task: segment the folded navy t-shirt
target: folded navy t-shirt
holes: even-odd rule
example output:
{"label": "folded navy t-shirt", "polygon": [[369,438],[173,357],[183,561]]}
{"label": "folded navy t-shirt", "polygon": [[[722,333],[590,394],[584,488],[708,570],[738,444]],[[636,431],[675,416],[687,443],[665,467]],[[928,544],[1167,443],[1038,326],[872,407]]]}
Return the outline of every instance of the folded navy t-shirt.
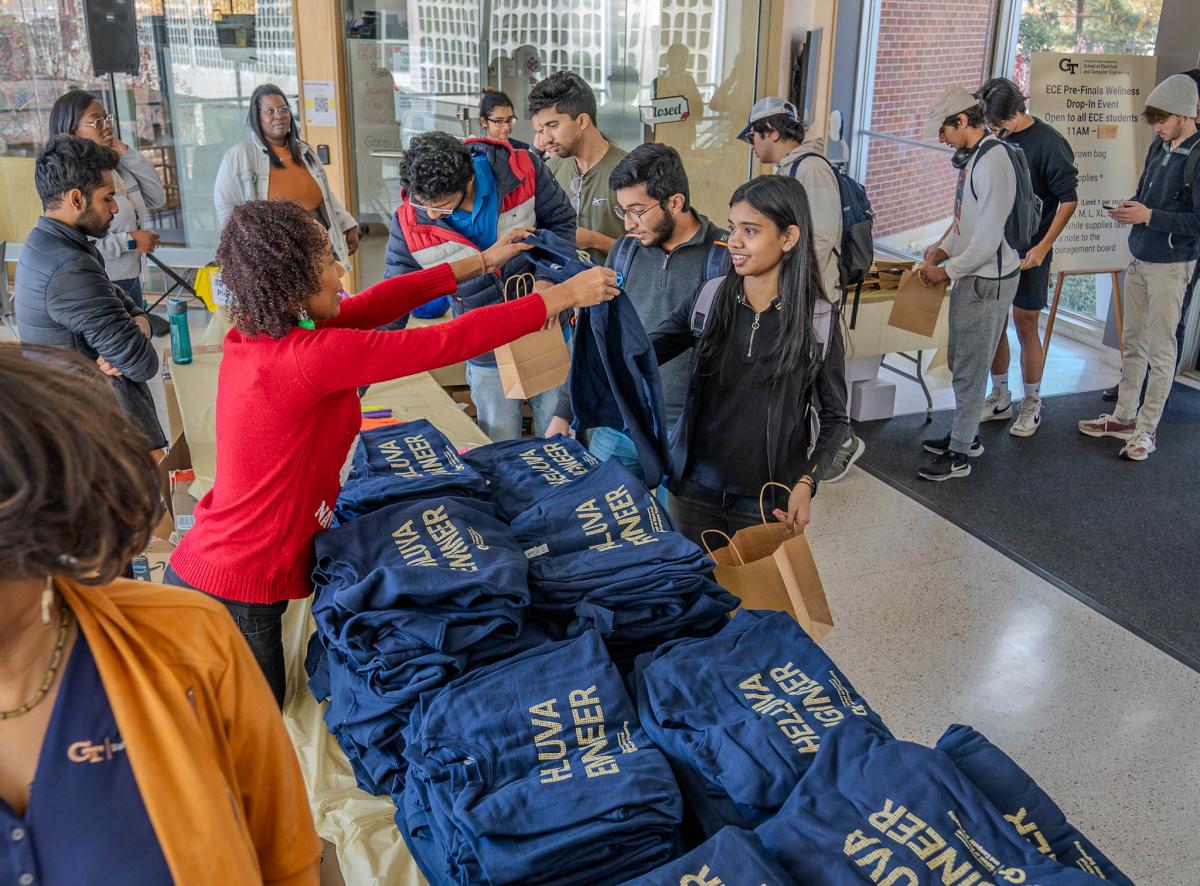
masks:
{"label": "folded navy t-shirt", "polygon": [[463,456],[463,461],[486,479],[489,493],[504,518],[511,521],[528,508],[569,484],[585,476],[599,465],[599,461],[578,442],[563,434],[547,438],[524,438],[495,443],[471,450]]}
{"label": "folded navy t-shirt", "polygon": [[793,886],[794,881],[772,860],[754,832],[727,826],[691,852],[651,872],[627,882],[624,886]]}

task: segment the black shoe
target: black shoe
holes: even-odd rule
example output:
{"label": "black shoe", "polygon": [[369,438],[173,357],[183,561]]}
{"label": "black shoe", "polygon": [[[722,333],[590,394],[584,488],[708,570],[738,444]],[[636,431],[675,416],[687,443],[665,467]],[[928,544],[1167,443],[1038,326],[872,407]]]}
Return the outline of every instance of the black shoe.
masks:
{"label": "black shoe", "polygon": [[967,454],[948,451],[941,454],[934,455],[918,467],[918,475],[924,479],[940,482],[951,478],[966,477],[971,473],[971,467]]}
{"label": "black shoe", "polygon": [[1113,387],[1102,390],[1101,398],[1103,402],[1116,402],[1119,397],[1119,386],[1113,386]]}
{"label": "black shoe", "polygon": [[[923,441],[923,447],[925,451],[935,455],[941,455],[947,453],[950,449],[950,434],[944,437],[936,439],[927,439]],[[984,448],[980,442],[978,434],[972,443],[967,455],[972,458],[980,457],[984,452]]]}

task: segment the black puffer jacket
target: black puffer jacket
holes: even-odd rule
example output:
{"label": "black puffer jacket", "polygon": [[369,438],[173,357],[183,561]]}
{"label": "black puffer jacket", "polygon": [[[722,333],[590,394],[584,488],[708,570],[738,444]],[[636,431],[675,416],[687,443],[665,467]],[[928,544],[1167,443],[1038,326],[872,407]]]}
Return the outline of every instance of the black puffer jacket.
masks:
{"label": "black puffer jacket", "polygon": [[146,313],[106,277],[103,261],[93,244],[77,228],[43,215],[28,237],[19,258],[15,277],[14,300],[20,338],[25,343],[70,348],[90,360],[102,357],[123,373],[123,377],[111,379],[115,396],[133,424],[149,437],[153,449],[167,446],[147,383],[159,369],[159,359],[151,342],[133,318]]}

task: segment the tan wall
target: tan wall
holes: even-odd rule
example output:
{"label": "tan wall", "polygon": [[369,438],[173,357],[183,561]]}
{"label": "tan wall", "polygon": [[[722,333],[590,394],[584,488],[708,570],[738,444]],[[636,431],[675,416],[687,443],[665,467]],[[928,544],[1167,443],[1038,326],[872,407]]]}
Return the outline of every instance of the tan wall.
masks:
{"label": "tan wall", "polygon": [[28,233],[34,226],[41,211],[41,204],[37,195],[34,179],[35,160],[31,157],[0,157],[0,193],[4,194],[4,199],[0,201],[0,240],[11,242],[24,242]]}
{"label": "tan wall", "polygon": [[[344,205],[353,212],[355,204],[353,189],[353,159],[350,154],[350,109],[349,82],[346,72],[344,26],[341,0],[296,0],[293,4],[293,19],[296,29],[297,72],[300,94],[299,123],[303,139],[312,146],[329,145],[331,163],[325,168],[331,188]],[[305,121],[304,80],[332,80],[335,85],[336,126],[308,126]],[[347,288],[353,292],[358,280],[356,262],[352,259]]]}

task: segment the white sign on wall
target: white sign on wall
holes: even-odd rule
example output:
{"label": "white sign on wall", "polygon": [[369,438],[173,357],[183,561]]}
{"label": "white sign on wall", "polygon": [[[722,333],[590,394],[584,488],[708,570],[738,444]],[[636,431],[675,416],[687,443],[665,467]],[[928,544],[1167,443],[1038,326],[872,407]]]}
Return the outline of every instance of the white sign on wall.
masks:
{"label": "white sign on wall", "polygon": [[1139,116],[1156,81],[1156,61],[1150,56],[1037,53],[1032,55],[1030,111],[1055,128],[1072,145],[1079,174],[1077,211],[1054,245],[1053,272],[1123,269],[1130,259],[1127,243],[1129,226],[1115,223],[1104,208],[1133,196],[1152,132]]}
{"label": "white sign on wall", "polygon": [[304,80],[303,85],[305,116],[305,121],[308,126],[327,126],[332,127],[337,125],[334,80]]}

